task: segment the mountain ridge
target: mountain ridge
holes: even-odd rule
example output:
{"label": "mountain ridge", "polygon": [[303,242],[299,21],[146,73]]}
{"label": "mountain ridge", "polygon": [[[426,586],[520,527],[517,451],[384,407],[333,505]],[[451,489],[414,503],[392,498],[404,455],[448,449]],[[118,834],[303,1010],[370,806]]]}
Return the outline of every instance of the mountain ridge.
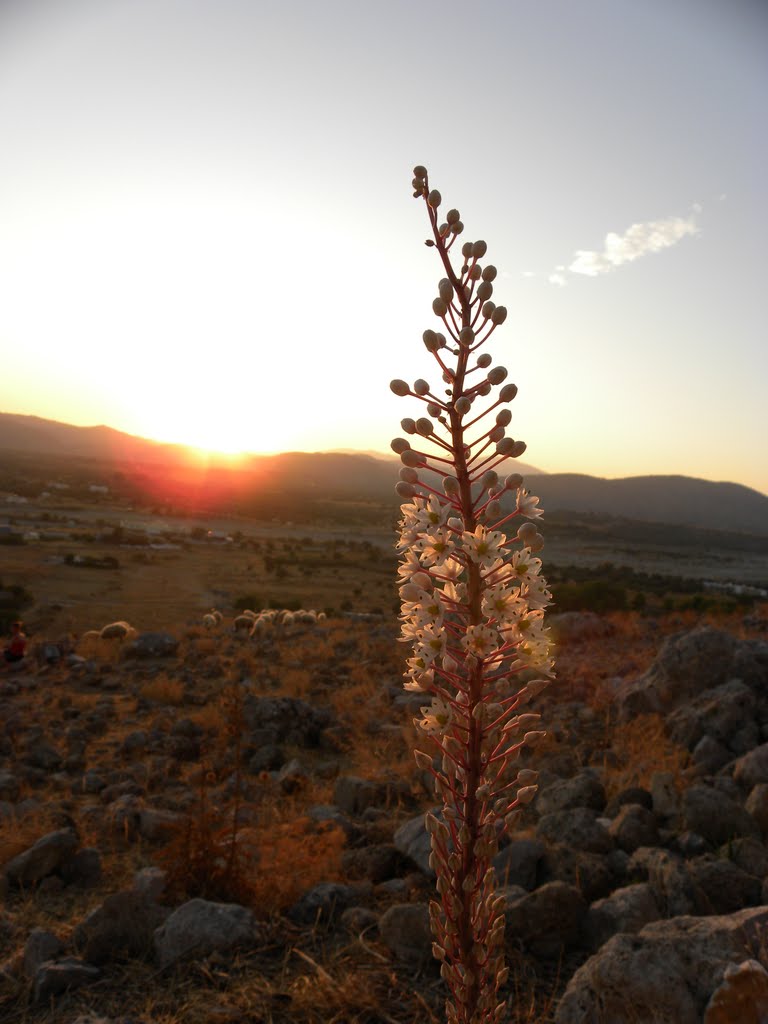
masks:
{"label": "mountain ridge", "polygon": [[[322,452],[288,452],[271,455],[245,454],[241,456],[211,454],[200,468],[192,462],[196,450],[188,446],[152,441],[103,425],[84,427],[22,414],[0,413],[0,450],[33,457],[37,455],[90,459],[154,473],[158,480],[183,488],[204,477],[207,485],[217,484],[222,501],[240,496],[250,487],[266,493],[289,496],[396,503],[394,491],[400,464],[395,456],[347,449]],[[515,460],[514,468],[524,475],[526,487],[538,495],[546,512],[569,512],[766,535],[768,531],[768,496],[744,485],[726,481],[714,482],[679,474],[634,476],[610,479],[579,473],[547,473]]]}

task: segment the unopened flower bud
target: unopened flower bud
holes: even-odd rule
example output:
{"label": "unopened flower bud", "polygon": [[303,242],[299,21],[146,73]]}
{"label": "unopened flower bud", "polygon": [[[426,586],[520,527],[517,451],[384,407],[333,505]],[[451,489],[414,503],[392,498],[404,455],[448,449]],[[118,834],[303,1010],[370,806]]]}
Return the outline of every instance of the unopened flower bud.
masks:
{"label": "unopened flower bud", "polygon": [[399,478],[404,481],[413,484],[417,483],[419,479],[418,474],[415,469],[402,466],[399,471]]}
{"label": "unopened flower bud", "polygon": [[427,437],[434,433],[434,426],[431,420],[423,416],[416,421],[416,429],[419,434],[425,437]]}
{"label": "unopened flower bud", "polygon": [[524,453],[527,447],[526,442],[517,440],[519,441],[515,441],[511,455],[513,458],[517,458]]}
{"label": "unopened flower bud", "polygon": [[447,222],[443,222],[445,223],[440,224],[438,231],[440,237],[445,238],[450,232],[450,226]]}
{"label": "unopened flower bud", "polygon": [[489,366],[492,362],[492,358],[489,353],[482,353],[477,359],[477,366],[481,368],[485,368]]}
{"label": "unopened flower bud", "polygon": [[458,235],[463,231],[464,227],[463,222],[460,220],[451,223],[451,231],[454,235]]}
{"label": "unopened flower bud", "polygon": [[526,746],[533,747],[542,741],[547,735],[545,731],[531,731],[525,733],[523,740]]}
{"label": "unopened flower bud", "polygon": [[403,481],[399,481],[396,486],[396,491],[399,496],[405,498],[411,498],[415,496],[417,492],[414,485]]}
{"label": "unopened flower bud", "polygon": [[445,494],[449,496],[457,494],[459,490],[459,484],[455,477],[447,476],[443,479],[443,489]]}
{"label": "unopened flower bud", "polygon": [[501,325],[506,320],[507,314],[507,309],[503,306],[497,306],[492,315],[491,320],[494,325]]}
{"label": "unopened flower bud", "polygon": [[430,191],[428,197],[428,201],[429,205],[433,208],[438,208],[442,200],[441,194],[437,189]]}
{"label": "unopened flower bud", "polygon": [[504,426],[508,425],[511,421],[512,415],[511,411],[507,409],[503,409],[497,414],[496,419],[497,424]]}
{"label": "unopened flower bud", "polygon": [[482,304],[482,314],[485,319],[491,319],[496,308],[496,306],[494,302],[490,300],[487,301]]}
{"label": "unopened flower bud", "polygon": [[432,330],[426,330],[423,334],[423,341],[428,351],[433,352],[437,351],[440,346],[437,334]]}
{"label": "unopened flower bud", "polygon": [[533,785],[537,782],[539,775],[538,771],[531,769],[523,768],[518,771],[516,781],[518,785],[523,786]]}
{"label": "unopened flower bud", "polygon": [[506,368],[502,366],[497,366],[492,368],[488,374],[488,381],[493,385],[497,385],[503,382],[509,374]]}
{"label": "unopened flower bud", "polygon": [[461,345],[467,347],[471,345],[474,340],[475,336],[474,330],[470,327],[463,327],[459,333],[459,341]]}
{"label": "unopened flower bud", "polygon": [[415,749],[414,754],[416,762],[419,768],[424,769],[432,769],[432,758],[428,754]]}
{"label": "unopened flower bud", "polygon": [[535,524],[529,521],[522,524],[517,531],[517,537],[524,545],[528,546],[533,540],[537,534],[537,530]]}
{"label": "unopened flower bud", "polygon": [[416,425],[415,421],[411,418],[404,418],[401,422],[401,427],[406,433],[410,434],[414,434],[416,431]]}
{"label": "unopened flower bud", "polygon": [[405,381],[399,379],[395,379],[390,382],[390,390],[396,395],[402,397],[408,395],[410,392],[408,385]]}
{"label": "unopened flower bud", "polygon": [[503,439],[504,435],[504,428],[496,425],[488,432],[488,437],[491,442],[497,443]]}
{"label": "unopened flower bud", "polygon": [[468,397],[462,395],[456,402],[454,408],[459,415],[464,415],[470,411],[471,407],[471,403]]}
{"label": "unopened flower bud", "polygon": [[430,388],[429,383],[422,379],[417,379],[414,383],[413,387],[413,391],[418,395],[423,396],[427,394]]}
{"label": "unopened flower bud", "polygon": [[500,517],[502,509],[499,500],[493,500],[488,503],[485,511],[486,517],[491,520],[494,520]]}
{"label": "unopened flower bud", "polygon": [[495,266],[491,265],[486,265],[483,270],[482,277],[484,281],[492,281],[496,278],[497,274],[497,270]]}
{"label": "unopened flower bud", "polygon": [[476,294],[480,301],[484,302],[490,299],[493,292],[493,285],[489,282],[483,280],[476,290]]}
{"label": "unopened flower bud", "polygon": [[428,573],[421,571],[412,574],[411,581],[421,589],[431,591],[432,589],[432,580]]}
{"label": "unopened flower bud", "polygon": [[413,169],[413,174],[415,178],[423,179],[427,177],[427,169],[422,165],[416,165]]}
{"label": "unopened flower bud", "polygon": [[410,443],[404,438],[399,438],[399,437],[392,440],[390,447],[395,453],[400,454],[405,451],[410,449]]}
{"label": "unopened flower bud", "polygon": [[483,490],[488,490],[494,487],[498,482],[498,475],[495,470],[489,469],[483,475],[480,482],[480,485]]}
{"label": "unopened flower bud", "polygon": [[460,219],[460,212],[456,209],[451,209],[446,213],[446,218],[449,224],[454,223]]}
{"label": "unopened flower bud", "polygon": [[433,300],[432,307],[434,313],[439,317],[445,317],[447,313],[447,305],[443,299],[438,297]]}
{"label": "unopened flower bud", "polygon": [[478,387],[477,394],[481,396],[486,396],[490,394],[491,388],[491,384],[487,380]]}
{"label": "unopened flower bud", "polygon": [[505,484],[506,489],[511,490],[516,490],[523,484],[523,478],[520,473],[510,474],[506,479]]}
{"label": "unopened flower bud", "polygon": [[505,403],[511,402],[516,396],[518,389],[514,383],[509,383],[504,386],[499,393],[498,397],[500,402]]}
{"label": "unopened flower bud", "polygon": [[400,455],[401,461],[406,467],[419,468],[425,465],[423,456],[409,448],[407,451],[403,451]]}
{"label": "unopened flower bud", "polygon": [[462,254],[465,259],[469,259],[472,255],[473,243],[468,241],[469,242],[465,242],[462,248]]}
{"label": "unopened flower bud", "polygon": [[447,520],[447,526],[453,530],[463,532],[464,528],[464,524],[462,519],[457,517],[452,517]]}
{"label": "unopened flower bud", "polygon": [[541,551],[543,549],[545,541],[543,535],[537,532],[536,537],[529,543],[530,550],[534,553]]}
{"label": "unopened flower bud", "polygon": [[527,805],[534,799],[538,787],[534,785],[526,786],[518,790],[517,795],[517,799],[518,805]]}
{"label": "unopened flower bud", "polygon": [[444,278],[439,281],[438,289],[440,297],[447,303],[451,302],[453,298],[454,292],[453,286],[448,278]]}
{"label": "unopened flower bud", "polygon": [[433,402],[429,402],[427,406],[427,410],[430,416],[439,417],[443,411],[441,407],[437,403]]}
{"label": "unopened flower bud", "polygon": [[487,250],[487,243],[483,240],[478,240],[473,243],[472,250],[472,256],[477,259],[483,258]]}
{"label": "unopened flower bud", "polygon": [[[510,457],[514,446],[514,440],[511,438],[504,437],[497,443],[496,450],[497,454],[504,457]],[[499,428],[503,430],[503,426]]]}
{"label": "unopened flower bud", "polygon": [[481,276],[481,267],[476,264],[470,268],[469,273],[469,279],[473,281],[480,280]]}

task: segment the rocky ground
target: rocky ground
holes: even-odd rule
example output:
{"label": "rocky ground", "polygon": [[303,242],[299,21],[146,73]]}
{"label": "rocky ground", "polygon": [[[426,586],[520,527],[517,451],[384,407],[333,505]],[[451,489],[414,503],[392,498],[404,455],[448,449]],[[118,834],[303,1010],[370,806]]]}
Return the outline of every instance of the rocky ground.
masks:
{"label": "rocky ground", "polygon": [[[403,654],[393,620],[344,618],[250,641],[234,636],[226,620],[215,634],[187,624],[127,641],[68,648],[53,639],[37,643],[25,663],[0,675],[0,1015],[3,1022],[323,1024],[440,1021],[445,993],[432,958],[426,907],[434,888],[422,815],[435,804],[430,785],[412,764],[411,696],[400,687]],[[759,614],[717,622],[574,614],[551,617],[559,636],[558,681],[538,703],[550,737],[530,758],[541,773],[541,790],[513,839],[500,850],[494,866],[506,897],[509,1021],[565,1024],[758,1023],[768,1011],[768,766],[768,635]]]}

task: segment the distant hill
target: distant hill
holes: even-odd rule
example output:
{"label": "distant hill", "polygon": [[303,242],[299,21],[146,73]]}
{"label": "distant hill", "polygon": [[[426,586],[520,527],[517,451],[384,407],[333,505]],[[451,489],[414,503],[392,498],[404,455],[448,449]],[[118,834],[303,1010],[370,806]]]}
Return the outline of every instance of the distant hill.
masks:
{"label": "distant hill", "polygon": [[[400,461],[383,453],[339,452],[291,452],[270,456],[251,455],[235,463],[229,455],[212,456],[203,467],[190,461],[185,446],[154,442],[103,426],[81,427],[31,416],[0,413],[0,452],[15,453],[35,462],[36,457],[87,460],[92,479],[108,468],[112,478],[130,482],[134,495],[190,505],[206,501],[209,507],[225,508],[228,502],[244,510],[256,508],[261,497],[317,502],[353,501],[397,506],[394,490]],[[768,497],[743,485],[678,476],[645,476],[611,480],[580,474],[548,474],[516,461],[514,468],[525,476],[526,486],[541,497],[542,506],[547,513],[564,512],[768,535]]]}
{"label": "distant hill", "polygon": [[608,479],[579,474],[527,475],[525,485],[540,497],[545,512],[575,512],[622,518],[768,535],[768,497],[755,490],[742,485],[728,482],[714,482],[678,475],[655,475]]}

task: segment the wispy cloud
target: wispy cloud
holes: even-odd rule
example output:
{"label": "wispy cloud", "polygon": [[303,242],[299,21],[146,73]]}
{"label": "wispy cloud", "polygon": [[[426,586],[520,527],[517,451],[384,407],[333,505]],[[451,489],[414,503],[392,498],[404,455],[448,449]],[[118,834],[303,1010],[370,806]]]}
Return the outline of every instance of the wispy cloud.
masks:
{"label": "wispy cloud", "polygon": [[[593,277],[610,272],[649,253],[659,252],[676,244],[687,236],[697,234],[696,216],[702,209],[697,203],[689,217],[675,217],[659,220],[633,224],[622,234],[611,232],[607,234],[601,251],[587,250],[578,250],[566,269],[571,273]],[[554,284],[564,284],[561,268],[548,279]]]}

